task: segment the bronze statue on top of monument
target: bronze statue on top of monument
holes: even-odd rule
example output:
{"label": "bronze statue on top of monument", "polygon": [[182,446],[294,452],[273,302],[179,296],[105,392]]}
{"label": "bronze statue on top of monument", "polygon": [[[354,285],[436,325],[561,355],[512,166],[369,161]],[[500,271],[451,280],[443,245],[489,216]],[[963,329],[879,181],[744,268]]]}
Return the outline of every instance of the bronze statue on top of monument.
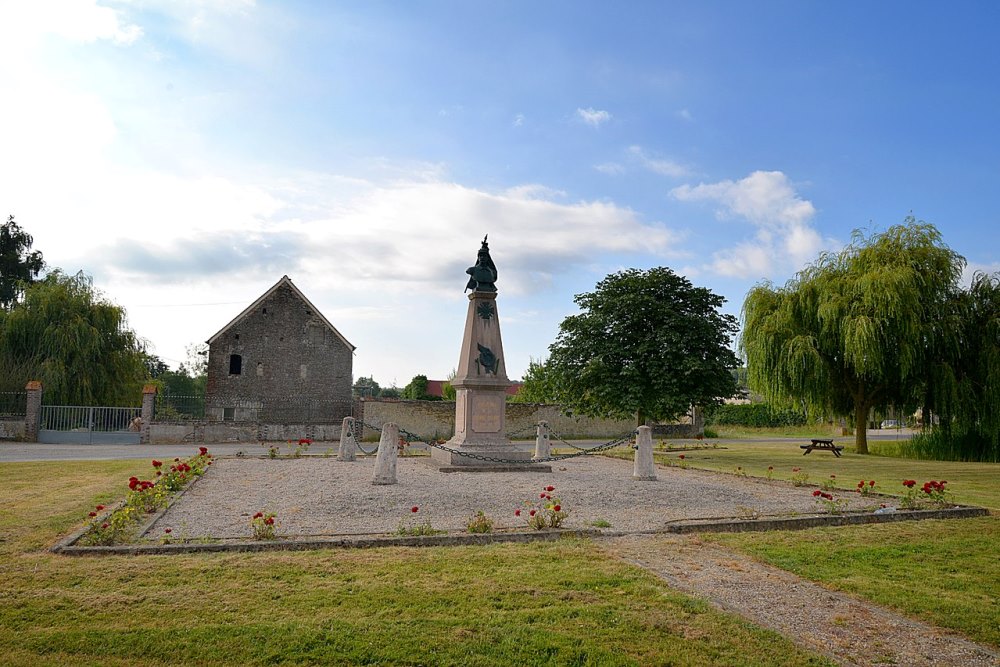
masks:
{"label": "bronze statue on top of monument", "polygon": [[465,271],[470,277],[465,289],[466,291],[470,289],[476,292],[497,292],[495,284],[497,277],[497,270],[489,252],[489,247],[487,241],[488,233],[484,238],[476,260],[476,264]]}

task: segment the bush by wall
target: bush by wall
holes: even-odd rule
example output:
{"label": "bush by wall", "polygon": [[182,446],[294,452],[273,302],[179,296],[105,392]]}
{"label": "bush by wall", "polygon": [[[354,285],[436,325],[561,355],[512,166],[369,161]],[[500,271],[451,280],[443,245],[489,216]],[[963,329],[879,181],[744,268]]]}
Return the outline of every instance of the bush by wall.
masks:
{"label": "bush by wall", "polygon": [[801,426],[806,424],[806,418],[801,412],[785,409],[778,409],[766,404],[743,404],[714,406],[706,411],[706,424],[754,427],[768,427]]}

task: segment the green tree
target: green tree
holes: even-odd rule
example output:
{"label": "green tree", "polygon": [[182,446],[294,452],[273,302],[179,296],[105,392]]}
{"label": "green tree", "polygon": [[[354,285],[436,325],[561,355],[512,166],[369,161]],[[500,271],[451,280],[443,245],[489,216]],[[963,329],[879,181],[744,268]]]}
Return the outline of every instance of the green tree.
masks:
{"label": "green tree", "polygon": [[9,312],[0,312],[0,352],[5,364],[22,364],[30,374],[23,380],[40,379],[43,383],[46,402],[50,404],[94,405],[136,405],[140,399],[142,385],[148,377],[143,343],[127,325],[125,310],[107,300],[94,289],[91,278],[81,272],[70,277],[57,270],[27,287],[23,299]]}
{"label": "green tree", "polygon": [[367,377],[363,376],[356,380],[353,386],[353,394],[357,397],[368,397],[375,398],[381,395],[382,390],[378,383],[370,376]]}
{"label": "green tree", "polygon": [[427,394],[428,380],[425,375],[415,375],[402,391],[402,398],[413,400],[440,400],[440,397],[432,397]]}
{"label": "green tree", "polygon": [[10,310],[19,299],[25,286],[36,279],[45,266],[41,251],[30,251],[34,238],[22,229],[14,220],[14,216],[10,215],[6,223],[0,226],[0,309]]}
{"label": "green tree", "polygon": [[549,371],[544,360],[536,360],[529,357],[529,364],[522,378],[522,385],[517,394],[511,398],[511,402],[522,403],[553,403],[558,402],[557,393],[552,381],[552,375]]}
{"label": "green tree", "polygon": [[744,300],[741,350],[747,360],[750,388],[778,404],[794,398],[826,412],[854,416],[857,452],[867,453],[866,425],[871,409],[892,406],[905,410],[915,407],[927,387],[935,361],[942,359],[940,350],[956,346],[952,307],[965,261],[944,244],[936,227],[910,218],[905,223],[869,237],[855,230],[851,243],[838,253],[825,253],[780,289],[766,283],[755,286]]}
{"label": "green tree", "polygon": [[959,345],[943,346],[948,357],[935,360],[930,376],[932,388],[924,400],[924,415],[935,415],[936,419],[924,419],[925,435],[936,420],[938,432],[925,439],[936,458],[977,461],[1000,461],[1000,274],[976,273],[968,290],[961,291],[955,303],[955,317],[950,319]]}
{"label": "green tree", "polygon": [[564,407],[588,416],[620,418],[634,416],[640,425],[649,420],[672,421],[689,410],[692,405],[710,406],[733,394],[736,386],[730,370],[739,364],[729,345],[737,329],[736,317],[718,312],[725,299],[704,288],[696,287],[666,267],[644,270],[632,269],[609,275],[598,284],[594,292],[577,295],[574,299],[583,312],[564,319],[545,366],[557,399]]}

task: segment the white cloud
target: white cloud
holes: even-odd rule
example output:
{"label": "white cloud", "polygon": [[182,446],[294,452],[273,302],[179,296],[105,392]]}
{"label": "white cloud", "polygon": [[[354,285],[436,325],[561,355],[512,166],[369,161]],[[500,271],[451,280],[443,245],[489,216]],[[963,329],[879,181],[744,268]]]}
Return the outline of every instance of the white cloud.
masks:
{"label": "white cloud", "polygon": [[690,122],[694,119],[691,113],[688,109],[685,108],[675,111],[675,116],[680,119],[684,121]]}
{"label": "white cloud", "polygon": [[711,184],[700,184],[693,187],[686,184],[671,190],[671,196],[682,201],[715,201],[721,205],[719,216],[737,215],[757,224],[802,224],[813,217],[815,209],[809,201],[800,199],[785,174],[779,171],[756,171],[737,182],[727,180]]}
{"label": "white cloud", "polygon": [[602,173],[609,175],[620,175],[625,173],[625,167],[619,163],[611,162],[594,165],[593,168]]}
{"label": "white cloud", "polygon": [[0,3],[0,43],[6,44],[11,50],[23,48],[36,42],[45,35],[54,35],[73,42],[87,43],[102,40],[108,40],[120,44],[131,44],[141,37],[143,32],[140,26],[123,21],[119,12],[109,7],[99,6],[95,0],[35,0],[28,2],[10,2]]}
{"label": "white cloud", "polygon": [[609,121],[613,117],[608,111],[602,110],[596,110],[589,107],[585,109],[579,107],[576,111],[577,116],[585,123],[596,128]]}
{"label": "white cloud", "polygon": [[671,196],[680,201],[708,201],[717,204],[716,214],[719,219],[743,218],[757,227],[754,236],[731,247],[714,252],[712,261],[706,268],[720,275],[743,278],[769,277],[778,272],[796,270],[815,258],[820,250],[833,243],[824,240],[811,224],[816,211],[812,203],[800,197],[785,174],[779,171],[757,171],[738,181],[727,180],[711,184],[683,185],[671,190]]}
{"label": "white cloud", "polygon": [[689,171],[686,167],[674,161],[657,157],[653,157],[647,154],[642,147],[635,145],[629,147],[628,154],[644,168],[652,172],[665,176],[677,178],[687,175]]}
{"label": "white cloud", "polygon": [[525,117],[523,113],[516,114],[512,123],[512,127],[519,127],[523,126],[525,121]]}

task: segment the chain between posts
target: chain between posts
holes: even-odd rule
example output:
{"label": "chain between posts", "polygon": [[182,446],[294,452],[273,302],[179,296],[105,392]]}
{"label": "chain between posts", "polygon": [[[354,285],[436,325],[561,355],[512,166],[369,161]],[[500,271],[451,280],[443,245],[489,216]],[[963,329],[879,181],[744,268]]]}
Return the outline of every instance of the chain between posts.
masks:
{"label": "chain between posts", "polygon": [[[461,451],[439,444],[435,440],[419,436],[400,427],[399,432],[407,442],[424,442],[429,446],[464,457],[485,462],[515,465],[530,465],[539,463],[560,461],[605,451],[612,449],[630,441],[638,430],[634,430],[618,438],[598,446],[587,448],[581,448],[559,439],[579,452],[536,459],[507,459]],[[382,429],[366,422],[361,422],[363,426],[378,431]]]}

